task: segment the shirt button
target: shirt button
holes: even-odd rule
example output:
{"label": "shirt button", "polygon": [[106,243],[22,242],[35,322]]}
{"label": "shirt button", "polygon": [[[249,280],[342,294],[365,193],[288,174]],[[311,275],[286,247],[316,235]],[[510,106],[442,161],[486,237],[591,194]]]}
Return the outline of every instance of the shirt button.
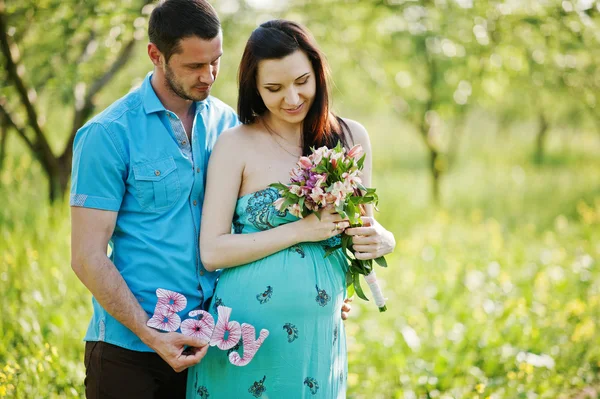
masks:
{"label": "shirt button", "polygon": [[194,207],[195,206],[197,205],[197,201],[195,199],[193,202]]}
{"label": "shirt button", "polygon": [[154,172],[156,176],[160,176],[161,172],[159,170],[155,170],[155,172]]}
{"label": "shirt button", "polygon": [[200,169],[199,166],[196,170],[197,173],[200,173]]}
{"label": "shirt button", "polygon": [[199,276],[203,276],[204,275],[204,271],[201,270],[199,274],[201,275]]}
{"label": "shirt button", "polygon": [[185,140],[181,142],[182,145],[186,145],[187,144],[187,140],[186,142]]}

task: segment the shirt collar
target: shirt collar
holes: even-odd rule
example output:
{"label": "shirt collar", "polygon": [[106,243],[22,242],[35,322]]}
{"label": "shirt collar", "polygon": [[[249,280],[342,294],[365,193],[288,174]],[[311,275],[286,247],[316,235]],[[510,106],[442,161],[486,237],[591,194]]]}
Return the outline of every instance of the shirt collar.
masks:
{"label": "shirt collar", "polygon": [[[149,114],[162,111],[167,111],[156,94],[152,86],[151,81],[152,76],[154,72],[149,72],[144,80],[141,87],[141,91],[143,99],[143,104],[146,114]],[[195,103],[196,107],[196,114],[197,114],[209,106],[209,98]]]}

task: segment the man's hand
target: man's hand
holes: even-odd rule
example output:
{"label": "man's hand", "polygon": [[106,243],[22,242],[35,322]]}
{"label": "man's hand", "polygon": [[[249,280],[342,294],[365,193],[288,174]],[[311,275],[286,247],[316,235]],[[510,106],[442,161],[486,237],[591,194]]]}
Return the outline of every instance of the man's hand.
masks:
{"label": "man's hand", "polygon": [[347,319],[352,307],[351,304],[352,300],[353,302],[353,297],[350,297],[345,299],[343,305],[342,304],[341,314],[342,320],[347,320]]}
{"label": "man's hand", "polygon": [[356,258],[362,260],[374,259],[390,253],[394,250],[396,243],[393,234],[387,230],[372,217],[362,217],[363,226],[359,227],[349,228],[345,230],[345,234],[352,236],[353,244],[353,248],[356,252],[355,253]]}
{"label": "man's hand", "polygon": [[206,354],[209,347],[208,343],[197,338],[187,336],[176,332],[162,333],[154,332],[151,339],[147,344],[178,373],[194,365],[199,363]]}

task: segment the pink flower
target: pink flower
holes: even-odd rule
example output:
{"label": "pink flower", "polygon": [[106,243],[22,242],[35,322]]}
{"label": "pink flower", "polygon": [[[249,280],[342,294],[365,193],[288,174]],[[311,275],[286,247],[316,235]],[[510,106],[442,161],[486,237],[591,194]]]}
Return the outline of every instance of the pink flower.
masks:
{"label": "pink flower", "polygon": [[331,156],[330,155],[330,160],[336,159],[337,160],[342,160],[344,157],[344,153],[342,152],[333,152]]}
{"label": "pink flower", "polygon": [[318,165],[322,160],[323,158],[321,154],[318,154],[314,153],[309,156],[311,157],[309,157],[314,165]]}
{"label": "pink flower", "polygon": [[181,332],[183,335],[195,337],[199,338],[207,343],[210,341],[215,325],[214,320],[211,314],[203,310],[189,311],[189,317],[195,317],[200,315],[200,319],[186,319],[181,324]]}
{"label": "pink flower", "polygon": [[[229,321],[232,309],[224,306],[217,306],[218,320],[212,335],[210,342],[210,346],[216,346],[222,350],[227,350],[232,348],[239,342],[241,335],[241,329],[240,324],[236,321]],[[226,333],[228,334],[227,338],[225,338]]]}
{"label": "pink flower", "polygon": [[344,200],[347,192],[346,188],[343,183],[338,181],[334,183],[331,187],[328,198],[328,202],[332,202],[337,206]]}
{"label": "pink flower", "polygon": [[293,204],[289,209],[290,214],[299,218],[302,218],[302,208],[297,204]]}
{"label": "pink flower", "polygon": [[154,315],[148,320],[147,325],[150,327],[164,331],[171,332],[175,331],[179,328],[181,324],[181,320],[179,316],[175,313],[169,311],[165,308],[159,308],[157,305]]}
{"label": "pink flower", "polygon": [[331,188],[330,192],[335,196],[336,196],[340,193],[344,193],[345,190],[344,183],[340,182],[341,181],[336,181],[331,187]]}
{"label": "pink flower", "polygon": [[348,152],[347,156],[351,158],[359,158],[362,156],[363,152],[362,146],[360,144],[356,144],[358,145],[353,146]]}
{"label": "pink flower", "polygon": [[307,198],[304,204],[308,210],[313,211],[318,210],[318,204],[316,204],[312,198],[308,197]]}
{"label": "pink flower", "polygon": [[291,181],[294,182],[299,182],[304,180],[304,173],[301,168],[295,167],[297,168],[293,168],[290,172]]}
{"label": "pink flower", "polygon": [[324,146],[319,148],[313,152],[310,157],[314,165],[318,165],[322,160],[322,159],[327,157],[328,155],[329,157],[329,149]]}
{"label": "pink flower", "polygon": [[301,186],[295,185],[291,185],[290,190],[290,192],[296,195],[301,197],[304,196],[304,191]]}
{"label": "pink flower", "polygon": [[318,176],[316,181],[315,183],[315,187],[320,187],[325,183],[327,178],[327,174],[324,174],[320,175],[316,175]]}
{"label": "pink flower", "polygon": [[362,179],[361,179],[359,170],[356,170],[350,173],[346,172],[342,174],[342,178],[347,182],[348,182],[355,188],[358,184],[362,184]]}
{"label": "pink flower", "polygon": [[305,156],[304,156],[299,159],[298,164],[304,169],[308,170],[312,168],[313,166],[313,164],[309,158]]}
{"label": "pink flower", "polygon": [[349,182],[348,180],[343,183],[344,187],[344,191],[345,195],[349,195],[348,194],[352,195],[354,192],[355,188],[350,181]]}
{"label": "pink flower", "polygon": [[330,163],[332,164],[333,168],[337,168],[339,161],[343,161],[344,157],[344,153],[342,152],[333,152],[330,157]]}
{"label": "pink flower", "polygon": [[326,193],[326,203],[332,205],[330,204],[334,204],[336,200],[336,196],[330,193]]}
{"label": "pink flower", "polygon": [[319,187],[316,187],[312,189],[310,196],[310,197],[316,204],[325,205],[327,201],[327,196],[323,189]]}
{"label": "pink flower", "polygon": [[334,204],[336,207],[338,206],[344,201],[345,197],[344,193],[342,192],[340,192],[336,197],[335,202],[334,200]]}
{"label": "pink flower", "polygon": [[175,313],[181,311],[186,307],[187,303],[187,299],[182,294],[172,291],[160,288],[156,290],[156,294],[158,298],[157,309],[159,308],[164,309],[169,312]]}

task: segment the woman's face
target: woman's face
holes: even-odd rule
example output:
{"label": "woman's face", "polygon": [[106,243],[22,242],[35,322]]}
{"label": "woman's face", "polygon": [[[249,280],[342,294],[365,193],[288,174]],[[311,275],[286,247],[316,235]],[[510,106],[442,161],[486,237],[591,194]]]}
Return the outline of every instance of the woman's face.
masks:
{"label": "woman's face", "polygon": [[301,123],[306,116],[314,100],[316,89],[316,82],[314,71],[310,61],[303,51],[299,50],[281,59],[261,60],[258,65],[257,78],[257,87],[262,100],[273,117],[288,123]]}

